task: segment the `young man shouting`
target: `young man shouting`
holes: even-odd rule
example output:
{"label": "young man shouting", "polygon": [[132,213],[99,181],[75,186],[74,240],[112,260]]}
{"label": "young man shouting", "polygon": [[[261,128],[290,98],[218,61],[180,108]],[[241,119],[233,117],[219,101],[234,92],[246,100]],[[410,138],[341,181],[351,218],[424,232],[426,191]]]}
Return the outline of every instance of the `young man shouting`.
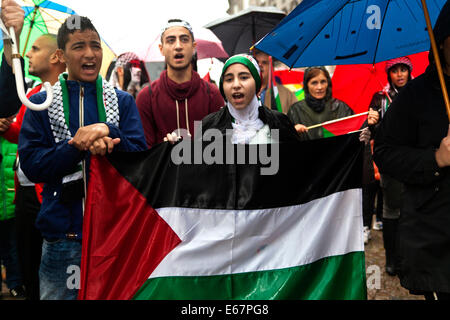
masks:
{"label": "young man shouting", "polygon": [[180,137],[180,129],[185,129],[190,135],[194,135],[194,121],[200,121],[207,115],[218,110],[225,104],[217,87],[201,79],[197,72],[193,70],[192,61],[196,45],[193,32],[189,23],[178,19],[173,19],[168,21],[161,34],[160,50],[165,59],[168,68],[160,74],[160,78],[152,83],[150,87],[140,91],[136,100],[145,132],[146,141],[149,147],[162,142],[165,136],[174,131]]}
{"label": "young man shouting", "polygon": [[[59,60],[67,65],[68,73],[60,75],[59,80],[54,86],[54,98],[48,110],[26,112],[19,138],[19,154],[23,171],[32,182],[44,182],[43,201],[36,223],[44,238],[40,271],[40,291],[41,299],[77,299],[80,280],[69,281],[71,275],[79,276],[84,198],[88,183],[87,174],[89,170],[90,155],[104,155],[114,150],[127,151],[138,151],[146,149],[145,139],[137,108],[131,95],[115,89],[99,76],[102,59],[101,41],[98,32],[87,17],[72,16],[68,18],[58,31],[57,39],[58,47],[57,53]],[[31,102],[38,103],[45,101],[46,93],[42,92],[31,97]]]}

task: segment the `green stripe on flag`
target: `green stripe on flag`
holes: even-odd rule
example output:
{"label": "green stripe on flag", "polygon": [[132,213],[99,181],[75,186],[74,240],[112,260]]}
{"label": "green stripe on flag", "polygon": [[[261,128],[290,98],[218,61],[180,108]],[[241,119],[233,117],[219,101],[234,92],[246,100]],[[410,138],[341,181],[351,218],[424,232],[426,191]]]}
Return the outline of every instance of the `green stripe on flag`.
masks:
{"label": "green stripe on flag", "polygon": [[323,127],[322,126],[323,136],[324,138],[335,137],[335,134],[332,133]]}
{"label": "green stripe on flag", "polygon": [[327,257],[310,264],[296,267],[274,270],[222,275],[182,277],[178,276],[171,277],[149,278],[134,297],[135,300],[229,300],[261,300],[276,299],[327,300],[362,300],[367,299],[364,252],[359,251],[337,256]]}
{"label": "green stripe on flag", "polygon": [[273,88],[273,92],[275,97],[276,107],[277,105],[277,110],[282,113],[283,112],[280,98],[277,86],[274,86]]}

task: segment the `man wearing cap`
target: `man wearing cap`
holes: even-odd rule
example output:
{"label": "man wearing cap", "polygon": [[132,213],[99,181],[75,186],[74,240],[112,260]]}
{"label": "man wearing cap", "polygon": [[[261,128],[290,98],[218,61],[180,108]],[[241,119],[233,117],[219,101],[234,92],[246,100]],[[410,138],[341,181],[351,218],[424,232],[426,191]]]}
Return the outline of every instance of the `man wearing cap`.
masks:
{"label": "man wearing cap", "polygon": [[155,80],[150,86],[141,90],[137,97],[136,101],[144,128],[146,141],[149,147],[162,142],[165,136],[174,131],[178,136],[182,135],[182,131],[187,132],[189,136],[194,134],[194,121],[200,121],[207,115],[218,110],[224,106],[224,101],[218,89],[214,86],[201,79],[198,73],[194,71],[191,63],[195,50],[196,45],[192,28],[188,22],[177,19],[170,19],[162,31],[160,49],[168,68],[162,72],[159,79]]}

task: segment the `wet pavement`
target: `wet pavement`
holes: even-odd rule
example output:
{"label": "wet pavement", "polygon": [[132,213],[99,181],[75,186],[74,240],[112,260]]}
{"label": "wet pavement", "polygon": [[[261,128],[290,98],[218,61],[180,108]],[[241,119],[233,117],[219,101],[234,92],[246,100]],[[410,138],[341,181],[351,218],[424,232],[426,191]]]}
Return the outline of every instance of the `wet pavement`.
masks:
{"label": "wet pavement", "polygon": [[[423,296],[413,295],[409,294],[409,291],[400,286],[400,282],[397,276],[390,276],[385,271],[385,251],[383,246],[382,231],[372,230],[371,233],[371,239],[365,247],[366,274],[368,282],[367,296],[368,300],[424,300]],[[375,276],[380,275],[379,281]]]}

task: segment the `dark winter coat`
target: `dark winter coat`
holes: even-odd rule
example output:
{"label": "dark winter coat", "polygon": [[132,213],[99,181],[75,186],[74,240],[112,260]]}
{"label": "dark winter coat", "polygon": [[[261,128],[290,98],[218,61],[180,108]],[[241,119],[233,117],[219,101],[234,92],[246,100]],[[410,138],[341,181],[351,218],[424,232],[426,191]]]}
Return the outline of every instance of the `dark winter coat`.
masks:
{"label": "dark winter coat", "polygon": [[[401,195],[403,191],[403,184],[389,175],[381,171],[380,172],[381,177],[380,184],[383,189],[383,218],[396,219],[399,215],[401,204]],[[379,126],[390,105],[390,101],[394,101],[398,94],[391,86],[387,92],[390,98],[389,100],[385,92],[381,91],[374,94],[369,107],[376,111],[380,114],[380,120],[376,125],[370,126],[372,137],[374,137]]]}
{"label": "dark winter coat", "polygon": [[[435,159],[435,151],[440,145],[441,140],[446,137],[449,129],[449,121],[435,65],[430,55],[430,65],[424,74],[409,82],[401,92],[388,110],[379,128],[375,138],[374,159],[380,170],[403,182],[405,187],[397,237],[399,274],[401,285],[414,293],[422,293],[426,291],[450,293],[450,167],[439,168]],[[450,2],[446,2],[435,24],[434,32],[438,46],[450,35]],[[450,76],[444,75],[447,88],[450,88]]]}
{"label": "dark winter coat", "polygon": [[[379,128],[375,138],[374,159],[381,172],[386,173],[404,183],[405,188],[398,232],[399,275],[402,286],[415,292],[426,291],[450,292],[450,168],[439,169],[435,159],[435,151],[439,146],[442,139],[448,134],[449,122],[435,67],[429,67],[424,74],[409,82],[389,108]],[[447,87],[450,88],[450,77],[446,76]]]}
{"label": "dark winter coat", "polygon": [[[7,63],[5,57],[3,53],[0,69],[0,118],[4,118],[9,117],[17,113],[22,103],[21,103],[16,92],[16,88],[15,77],[12,71],[12,69]],[[26,85],[24,81],[24,86],[26,89]],[[21,59],[22,64],[23,66],[23,59]]]}
{"label": "dark winter coat", "polygon": [[[341,118],[355,114],[353,111],[344,101],[333,98],[327,102],[323,111],[321,112],[317,112],[310,108],[306,102],[306,100],[302,100],[292,105],[287,114],[290,120],[295,124],[304,124],[306,127],[332,120]],[[310,140],[323,138],[323,131],[321,127],[312,129],[307,132],[300,135],[302,140]]]}
{"label": "dark winter coat", "polygon": [[[271,110],[266,107],[261,106],[258,110],[259,112],[259,117],[263,123],[268,125],[270,129],[279,129],[279,142],[299,141],[299,136],[296,131],[293,124],[285,114]],[[207,116],[202,121],[202,131],[204,132],[209,129],[219,129],[224,135],[227,129],[232,129],[232,117],[227,107],[223,107],[218,111]]]}

